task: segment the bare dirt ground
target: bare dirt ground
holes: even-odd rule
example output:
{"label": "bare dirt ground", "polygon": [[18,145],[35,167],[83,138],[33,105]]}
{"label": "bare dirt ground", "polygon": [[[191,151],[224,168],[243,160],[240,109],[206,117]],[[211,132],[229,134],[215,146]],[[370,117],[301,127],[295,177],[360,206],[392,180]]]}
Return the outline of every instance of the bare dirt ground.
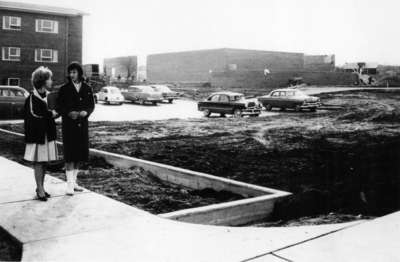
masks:
{"label": "bare dirt ground", "polygon": [[[303,113],[287,112],[272,116],[239,119],[225,118],[123,122],[99,122],[91,123],[91,139],[92,147],[198,171],[260,185],[289,191],[295,194],[278,205],[274,217],[275,223],[284,225],[294,219],[301,223],[318,223],[318,216],[322,223],[345,221],[366,216],[378,216],[397,210],[400,205],[400,179],[398,175],[400,170],[400,92],[384,91],[377,92],[355,91],[320,95],[324,104],[343,108],[335,111],[321,111],[314,113]],[[22,131],[21,125],[7,125],[6,128]]]}
{"label": "bare dirt ground", "polygon": [[92,123],[92,144],[96,148],[119,153],[251,183],[285,190],[293,192],[294,196],[281,203],[276,209],[275,220],[285,220],[332,213],[373,216],[383,215],[399,208],[400,200],[399,172],[400,168],[400,92],[375,92],[354,91],[346,93],[320,95],[325,104],[342,107],[341,110],[312,113],[300,113],[288,112],[275,116],[247,119],[214,118],[210,119],[174,120],[150,122],[146,121],[131,123]]}

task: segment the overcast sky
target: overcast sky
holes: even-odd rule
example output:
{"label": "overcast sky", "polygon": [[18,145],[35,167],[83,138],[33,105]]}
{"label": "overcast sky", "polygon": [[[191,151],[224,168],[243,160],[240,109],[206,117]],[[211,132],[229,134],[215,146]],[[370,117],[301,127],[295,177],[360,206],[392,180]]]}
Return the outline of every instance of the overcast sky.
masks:
{"label": "overcast sky", "polygon": [[141,64],[146,54],[174,51],[228,47],[267,50],[303,52],[309,54],[336,54],[337,64],[359,61],[376,62],[383,64],[400,64],[400,25],[399,21],[400,1],[396,0],[251,0],[96,0],[16,0],[16,1],[76,8],[91,13],[84,20],[84,36],[83,63],[99,63],[106,57],[129,55],[139,55]]}

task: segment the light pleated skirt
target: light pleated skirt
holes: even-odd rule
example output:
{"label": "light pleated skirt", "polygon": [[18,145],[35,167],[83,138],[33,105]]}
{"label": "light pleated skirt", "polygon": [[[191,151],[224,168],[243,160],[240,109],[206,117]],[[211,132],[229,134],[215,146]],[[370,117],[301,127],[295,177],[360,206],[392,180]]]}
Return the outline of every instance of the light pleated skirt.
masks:
{"label": "light pleated skirt", "polygon": [[26,144],[24,159],[31,162],[47,162],[59,160],[59,158],[57,146],[56,141],[48,141],[46,135],[45,138],[45,143],[43,144],[38,144],[32,143]]}

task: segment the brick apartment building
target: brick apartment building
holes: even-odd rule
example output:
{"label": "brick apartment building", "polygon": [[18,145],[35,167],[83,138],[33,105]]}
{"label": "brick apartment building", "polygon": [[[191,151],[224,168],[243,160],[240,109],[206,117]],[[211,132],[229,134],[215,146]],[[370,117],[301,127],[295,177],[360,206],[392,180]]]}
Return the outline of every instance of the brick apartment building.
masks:
{"label": "brick apartment building", "polygon": [[73,61],[81,62],[82,58],[82,18],[85,13],[72,9],[31,4],[0,1],[0,47],[1,51],[0,56],[0,85],[18,85],[31,90],[31,84],[30,80],[32,72],[41,65],[49,67],[53,73],[53,80],[56,85],[64,82],[66,74],[66,68],[69,63]]}

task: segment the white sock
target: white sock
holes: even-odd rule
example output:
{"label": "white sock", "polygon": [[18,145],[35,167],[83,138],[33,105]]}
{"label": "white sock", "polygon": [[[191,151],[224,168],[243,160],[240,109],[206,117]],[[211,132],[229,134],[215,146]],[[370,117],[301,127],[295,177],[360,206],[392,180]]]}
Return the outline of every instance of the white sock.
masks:
{"label": "white sock", "polygon": [[73,170],[68,170],[66,171],[67,185],[67,194],[68,194],[72,195],[74,192],[74,174]]}
{"label": "white sock", "polygon": [[77,176],[79,172],[79,169],[74,169],[73,171],[74,173],[74,177],[73,175],[74,179],[74,184],[78,185],[77,184]]}
{"label": "white sock", "polygon": [[72,180],[74,176],[74,170],[66,170],[66,175],[67,183],[70,182],[72,182]]}

